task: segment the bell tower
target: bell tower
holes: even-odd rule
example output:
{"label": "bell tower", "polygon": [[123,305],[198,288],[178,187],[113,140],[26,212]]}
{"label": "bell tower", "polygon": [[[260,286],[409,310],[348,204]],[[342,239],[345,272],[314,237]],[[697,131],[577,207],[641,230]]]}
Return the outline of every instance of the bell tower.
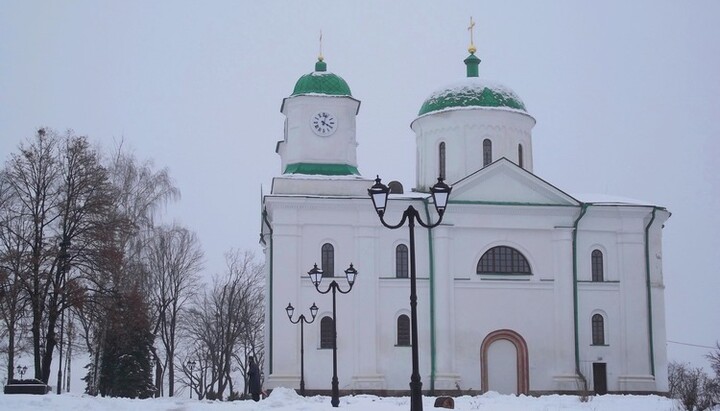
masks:
{"label": "bell tower", "polygon": [[356,117],[359,110],[360,102],[352,97],[349,85],[339,76],[327,71],[327,64],[321,54],[313,72],[302,76],[297,82],[291,95],[283,100],[281,112],[286,116],[284,134],[284,139],[277,144],[276,152],[281,156],[281,171],[283,175],[358,175],[356,152],[357,143],[356,136]]}

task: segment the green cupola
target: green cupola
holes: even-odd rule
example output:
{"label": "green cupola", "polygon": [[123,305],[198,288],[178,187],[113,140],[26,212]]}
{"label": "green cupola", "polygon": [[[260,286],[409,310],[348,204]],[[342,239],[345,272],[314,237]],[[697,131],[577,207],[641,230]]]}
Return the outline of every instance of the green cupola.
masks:
{"label": "green cupola", "polygon": [[342,96],[352,96],[350,89],[347,83],[344,79],[337,75],[327,71],[327,64],[321,55],[317,61],[313,72],[303,75],[296,83],[293,92],[290,96],[305,95],[319,95]]}
{"label": "green cupola", "polygon": [[436,91],[425,100],[418,112],[418,116],[440,111],[478,107],[520,110],[526,112],[524,104],[518,95],[510,89],[500,84],[479,79],[479,65],[481,61],[475,54],[476,48],[472,44],[468,50],[470,54],[464,61],[466,68],[466,80],[442,88]]}
{"label": "green cupola", "polygon": [[348,84],[339,76],[327,71],[327,64],[324,60],[321,52],[316,60],[314,71],[299,78],[291,95],[283,100],[281,111],[286,117],[284,140],[277,142],[276,151],[281,157],[281,171],[284,176],[323,178],[354,178],[360,175],[357,162],[356,119],[361,102],[352,97]]}

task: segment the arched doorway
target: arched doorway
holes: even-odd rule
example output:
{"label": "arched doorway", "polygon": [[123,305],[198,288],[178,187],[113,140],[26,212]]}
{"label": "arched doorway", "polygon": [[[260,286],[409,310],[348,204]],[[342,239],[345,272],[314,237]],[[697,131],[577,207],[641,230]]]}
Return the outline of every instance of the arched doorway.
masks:
{"label": "arched doorway", "polygon": [[494,390],[506,394],[512,393],[517,394],[528,394],[529,388],[528,355],[527,344],[519,334],[512,330],[504,329],[494,331],[486,336],[481,345],[481,387],[483,392]]}

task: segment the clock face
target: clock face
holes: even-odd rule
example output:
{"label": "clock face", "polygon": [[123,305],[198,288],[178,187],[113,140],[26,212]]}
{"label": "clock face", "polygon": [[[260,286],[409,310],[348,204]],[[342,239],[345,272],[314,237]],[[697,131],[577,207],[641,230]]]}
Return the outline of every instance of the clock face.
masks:
{"label": "clock face", "polygon": [[321,111],[311,117],[311,127],[315,134],[319,136],[328,136],[332,134],[336,131],[337,127],[337,121],[333,115],[325,111]]}

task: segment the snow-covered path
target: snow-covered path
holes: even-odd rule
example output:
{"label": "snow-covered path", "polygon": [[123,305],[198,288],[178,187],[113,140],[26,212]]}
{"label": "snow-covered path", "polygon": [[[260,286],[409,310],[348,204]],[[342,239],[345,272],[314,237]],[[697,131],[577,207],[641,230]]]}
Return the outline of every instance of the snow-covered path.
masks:
{"label": "snow-covered path", "polygon": [[[303,398],[290,389],[276,389],[268,398],[257,403],[250,401],[226,402],[200,401],[185,398],[136,400],[113,398],[102,398],[72,394],[36,396],[30,395],[0,395],[0,410],[9,411],[231,411],[302,411],[333,410],[328,397],[319,396]],[[455,399],[455,410],[507,411],[572,411],[576,410],[591,411],[677,411],[676,402],[667,398],[656,396],[631,396],[609,395],[591,398],[589,402],[583,403],[577,397],[555,395],[536,398],[522,396],[518,397],[488,393],[481,396],[463,396]],[[341,397],[340,409],[350,411],[407,411],[409,407],[409,397],[388,398],[365,395]],[[424,409],[433,411],[434,397],[424,397]]]}

